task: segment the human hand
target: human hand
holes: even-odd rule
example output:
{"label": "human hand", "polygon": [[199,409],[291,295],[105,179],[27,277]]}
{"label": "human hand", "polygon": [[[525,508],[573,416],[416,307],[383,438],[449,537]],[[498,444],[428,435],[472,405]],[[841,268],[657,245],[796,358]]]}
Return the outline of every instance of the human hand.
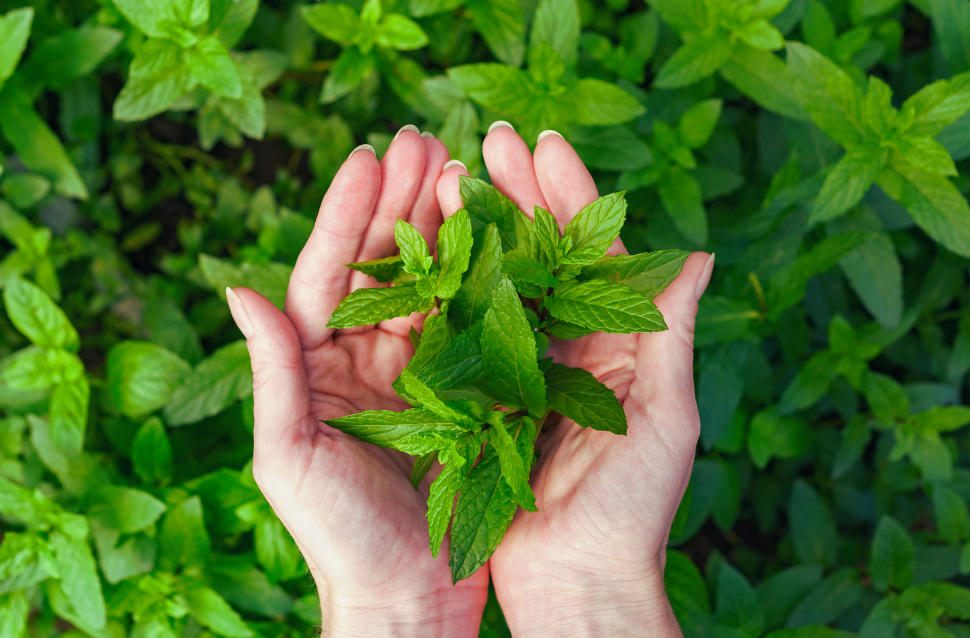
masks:
{"label": "human hand", "polygon": [[442,219],[434,188],[449,154],[443,143],[403,128],[380,163],[368,150],[355,151],[339,170],[323,201],[312,234],[291,275],[284,314],[259,294],[241,287],[226,293],[233,317],[247,339],[254,374],[255,416],[253,472],[257,483],[303,553],[320,592],[325,636],[448,636],[477,636],[488,587],[487,568],[453,587],[446,550],[431,559],[425,501],[435,473],[429,473],[417,492],[409,482],[413,461],[407,454],[363,443],[320,422],[365,410],[401,410],[408,407],[390,387],[414,351],[407,334],[411,326],[421,327],[422,318],[416,315],[362,328],[335,331],[326,327],[331,313],[351,290],[378,284],[343,264],[387,256],[395,251],[394,226],[398,218],[411,222],[433,246]]}
{"label": "human hand", "polygon": [[[693,329],[698,300],[710,278],[714,260],[705,253],[695,253],[688,258],[680,275],[656,300],[669,329],[660,333],[624,335],[598,333],[573,341],[553,340],[549,352],[558,363],[587,369],[616,393],[627,414],[629,429],[626,436],[582,428],[565,418],[539,437],[540,456],[531,476],[538,512],[519,511],[489,564],[497,596],[514,636],[681,636],[663,590],[663,573],[667,536],[679,503],[687,487],[700,426],[693,384]],[[534,158],[524,141],[509,126],[492,129],[482,144],[485,162],[494,185],[531,217],[534,204],[553,212],[561,228],[598,194],[594,181],[571,146],[558,135],[547,135],[537,144]],[[436,189],[445,216],[461,207],[457,177],[468,173],[459,166],[443,172]],[[619,239],[608,254],[626,253]]]}

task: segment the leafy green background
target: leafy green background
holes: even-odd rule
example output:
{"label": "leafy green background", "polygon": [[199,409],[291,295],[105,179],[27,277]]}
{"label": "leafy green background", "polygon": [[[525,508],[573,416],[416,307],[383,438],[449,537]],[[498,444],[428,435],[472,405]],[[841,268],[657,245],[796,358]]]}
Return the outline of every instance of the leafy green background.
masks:
{"label": "leafy green background", "polygon": [[[630,220],[622,235],[632,252],[673,248],[716,251],[717,267],[697,320],[697,394],[703,428],[691,483],[671,533],[666,572],[668,594],[686,634],[723,637],[970,636],[970,466],[969,409],[961,405],[970,359],[970,208],[970,164],[970,2],[966,0],[401,0],[312,4],[250,0],[0,0],[0,277],[6,314],[0,317],[0,636],[308,636],[320,621],[316,594],[295,546],[251,479],[252,379],[247,352],[224,304],[224,286],[247,285],[281,306],[291,267],[310,231],[319,201],[347,152],[366,141],[383,153],[399,126],[410,122],[432,132],[477,176],[485,177],[480,142],[490,122],[506,118],[531,144],[544,128],[563,132],[590,167],[602,193],[627,189]],[[482,636],[509,636],[494,597],[486,611]]]}

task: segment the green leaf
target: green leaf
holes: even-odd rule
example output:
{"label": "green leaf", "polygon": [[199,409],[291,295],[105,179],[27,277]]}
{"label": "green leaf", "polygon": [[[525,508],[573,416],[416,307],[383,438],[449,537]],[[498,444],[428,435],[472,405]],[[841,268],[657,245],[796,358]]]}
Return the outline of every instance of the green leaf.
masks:
{"label": "green leaf", "polygon": [[29,61],[23,70],[26,75],[36,78],[43,78],[43,82],[46,87],[58,89],[64,88],[72,82],[91,73],[116,47],[122,41],[123,33],[106,27],[94,26],[82,26],[81,28],[68,30],[56,36],[44,40],[33,50]]}
{"label": "green leaf", "polygon": [[[903,311],[902,267],[889,233],[881,232],[877,237],[845,255],[839,263],[842,270],[865,307],[881,325],[888,329],[894,329],[899,325]],[[864,208],[846,218],[845,222],[828,227],[830,233],[845,230],[881,230],[882,224],[870,210]]]}
{"label": "green leaf", "polygon": [[667,549],[667,559],[663,575],[665,588],[669,601],[677,619],[683,626],[698,618],[705,618],[711,615],[711,606],[706,584],[700,572],[692,560],[684,554],[675,550]]}
{"label": "green leaf", "polygon": [[949,80],[939,80],[923,87],[903,103],[900,109],[902,117],[913,116],[913,122],[907,132],[911,136],[933,136],[965,114],[970,106],[970,72],[965,72]]}
{"label": "green leaf", "polygon": [[546,391],[548,408],[565,416],[583,427],[612,432],[616,434],[625,435],[627,431],[627,420],[623,409],[614,392],[599,381],[589,371],[553,363],[545,373]]}
{"label": "green leaf", "polygon": [[967,505],[962,496],[948,486],[942,484],[938,484],[933,486],[933,503],[937,527],[937,533],[940,538],[950,543],[959,543],[970,537],[970,513],[968,513]]}
{"label": "green leaf", "polygon": [[869,571],[874,587],[877,591],[884,592],[891,587],[900,590],[906,589],[913,581],[915,555],[913,543],[907,531],[892,517],[884,515],[880,520],[873,538],[869,563]]}
{"label": "green leaf", "polygon": [[481,352],[482,323],[476,323],[447,344],[430,363],[415,371],[416,376],[431,388],[442,391],[469,385],[484,379],[485,374]]}
{"label": "green leaf", "polygon": [[[535,250],[527,254],[539,260],[546,268],[554,268],[558,266],[562,256],[561,236],[558,223],[553,215],[548,211],[536,205],[534,209],[533,222],[530,224],[523,214],[519,218],[530,232],[530,236],[535,235]],[[524,241],[520,233],[519,243],[524,253]]]}
{"label": "green leaf", "polygon": [[531,415],[538,417],[542,415],[546,402],[546,390],[544,381],[537,364],[536,341],[518,295],[511,281],[505,277],[499,283],[492,294],[489,308],[484,319],[481,343],[482,355],[486,376],[488,391],[507,407],[514,408],[525,406]]}
{"label": "green leaf", "polygon": [[184,597],[190,614],[200,623],[212,630],[215,634],[229,638],[248,638],[254,635],[241,618],[222,597],[209,588],[200,586],[191,586],[182,593]]}
{"label": "green leaf", "polygon": [[31,6],[11,11],[0,17],[0,40],[3,44],[0,48],[0,88],[4,81],[12,75],[25,49],[30,32],[34,10]]}
{"label": "green leaf", "polygon": [[601,280],[592,280],[585,282],[570,281],[558,286],[554,296],[546,299],[546,306],[554,317],[576,325],[596,331],[617,333],[650,332],[665,330],[666,325],[659,311],[652,301],[627,287],[620,284],[607,283]]}
{"label": "green leaf", "polygon": [[34,533],[20,534],[8,531],[0,548],[0,595],[32,587],[52,576],[56,576],[57,572],[54,558],[45,539]]}
{"label": "green leaf", "polygon": [[139,429],[132,443],[131,457],[135,472],[146,484],[171,479],[173,468],[173,458],[171,446],[164,427],[160,419],[156,417],[146,420]]}
{"label": "green leaf", "polygon": [[873,183],[888,160],[888,153],[864,145],[848,151],[829,173],[813,206],[809,219],[810,224],[831,220],[843,215],[860,202]]}
{"label": "green leaf", "polygon": [[209,31],[218,36],[225,46],[231,49],[238,43],[254,19],[258,6],[258,0],[211,0],[211,5],[209,21]]}
{"label": "green leaf", "polygon": [[688,31],[702,29],[710,24],[711,13],[705,0],[649,0],[648,4],[657,12],[664,21],[678,31]]}
{"label": "green leaf", "polygon": [[761,411],[752,418],[749,428],[748,439],[748,453],[757,468],[763,471],[772,457],[787,458],[797,458],[810,449],[813,441],[812,431],[807,424],[798,418],[780,416],[771,409]]}
{"label": "green leaf", "polygon": [[270,581],[274,583],[291,580],[303,575],[302,554],[287,530],[273,511],[267,507],[269,511],[256,523],[255,532],[255,546],[257,559],[264,569]]}
{"label": "green leaf", "polygon": [[568,91],[558,98],[569,118],[576,123],[587,126],[613,125],[627,122],[645,113],[645,108],[631,94],[614,84],[591,78],[584,78],[575,83]]}
{"label": "green leaf", "polygon": [[576,0],[540,0],[534,15],[530,37],[530,47],[535,47],[541,43],[548,43],[561,57],[568,68],[576,65],[580,32],[580,17],[579,10]]}
{"label": "green leaf", "polygon": [[453,462],[445,465],[442,471],[431,485],[428,500],[428,509],[427,513],[432,557],[436,558],[439,552],[452,515],[454,501],[465,480],[465,468]]}
{"label": "green leaf", "polygon": [[766,109],[793,120],[805,120],[809,117],[794,90],[794,79],[787,65],[777,55],[737,42],[733,48],[730,59],[720,68],[720,75],[744,94]]}
{"label": "green leaf", "polygon": [[407,369],[417,373],[435,359],[440,352],[454,336],[446,315],[438,314],[429,314],[425,318],[418,346],[415,349],[415,353],[407,365]]}
{"label": "green leaf", "polygon": [[174,391],[179,388],[191,371],[191,367],[177,355],[152,343],[137,341],[122,341],[109,351],[107,359],[107,381],[108,391],[113,402],[123,414],[132,418],[144,416],[165,405]]}
{"label": "green leaf", "polygon": [[731,59],[733,43],[725,31],[718,29],[708,36],[694,38],[687,42],[673,54],[660,69],[654,82],[655,88],[670,89],[684,87],[699,81],[715,73]]}
{"label": "green leaf", "polygon": [[403,283],[405,281],[398,281],[402,276],[407,277],[406,273],[404,273],[404,262],[402,256],[398,255],[391,257],[383,258],[348,264],[346,266],[371,277],[379,282],[386,283],[392,282]]}
{"label": "green leaf", "polygon": [[801,43],[788,42],[788,66],[795,79],[795,88],[804,108],[814,122],[834,140],[845,147],[856,147],[865,139],[866,135],[862,111],[863,97],[860,90],[846,73],[827,58],[813,49]]}
{"label": "green leaf", "polygon": [[62,310],[54,303],[47,294],[37,286],[18,277],[7,281],[4,287],[3,298],[8,316],[16,328],[34,344],[40,347],[65,349],[71,352],[76,352],[80,346],[78,333]]}
{"label": "green leaf", "polygon": [[470,471],[459,496],[451,529],[450,560],[453,582],[469,577],[482,567],[498,546],[516,511],[517,507],[510,486],[502,479],[501,464],[493,446],[487,446],[481,459]]}
{"label": "green leaf", "polygon": [[27,168],[48,178],[54,185],[55,191],[67,197],[86,199],[88,195],[86,186],[60,140],[33,108],[31,97],[18,88],[8,85],[0,94],[0,127],[4,136],[16,152],[19,159]]}
{"label": "green leaf", "polygon": [[919,227],[938,243],[961,256],[970,256],[970,209],[965,198],[946,177],[922,172],[905,165],[891,165],[880,173],[877,182],[884,191],[905,207]]}
{"label": "green leaf", "polygon": [[359,17],[350,6],[336,3],[319,3],[311,5],[300,6],[300,13],[308,25],[323,36],[342,45],[347,45],[351,43],[361,30],[361,22]]}
{"label": "green leaf", "polygon": [[249,354],[245,340],[240,340],[222,347],[195,367],[190,374],[186,376],[184,384],[172,393],[165,405],[164,416],[167,423],[172,426],[189,424],[217,414],[236,401],[252,394],[253,377]]}
{"label": "green leaf", "polygon": [[472,228],[468,212],[460,208],[455,214],[448,218],[439,230],[437,248],[439,255],[440,271],[438,279],[438,290],[437,295],[443,299],[450,299],[455,296],[462,283],[462,276],[468,270],[473,243]]}
{"label": "green leaf", "polygon": [[148,39],[137,50],[129,71],[129,77],[114,103],[113,110],[114,119],[121,121],[136,121],[146,119],[166,110],[180,98],[197,86],[198,80],[185,63],[182,50],[178,45],[168,40],[156,39]]}
{"label": "green leaf", "polygon": [[708,141],[720,117],[723,101],[719,99],[710,99],[699,102],[688,110],[681,118],[678,125],[680,137],[683,143],[690,148],[700,148]]}
{"label": "green leaf", "polygon": [[452,421],[424,408],[414,408],[400,412],[396,412],[380,410],[363,412],[325,421],[327,425],[353,436],[365,442],[385,447],[392,447],[396,442],[418,434],[431,433],[439,433],[455,435],[461,434],[464,430]]}
{"label": "green leaf", "polygon": [[591,263],[602,258],[617,238],[625,222],[627,205],[623,191],[601,197],[582,208],[563,230],[563,238],[570,238],[572,247],[562,263],[582,265]]}
{"label": "green leaf", "polygon": [[472,227],[476,232],[490,224],[495,224],[501,236],[503,251],[513,250],[517,247],[515,218],[520,212],[517,205],[493,186],[479,179],[461,176],[459,180],[461,198],[464,206],[470,216]]}
{"label": "green leaf", "polygon": [[776,319],[783,310],[797,303],[804,297],[807,284],[811,278],[830,269],[851,251],[876,237],[876,235],[852,231],[830,236],[818,243],[810,250],[797,258],[789,268],[780,272],[772,278],[769,298],[770,316]]}
{"label": "green leaf", "polygon": [[417,292],[414,283],[386,288],[365,288],[354,291],[343,300],[330,318],[328,327],[337,329],[376,324],[397,317],[406,317],[412,313],[427,310],[430,304],[428,299]]}
{"label": "green leaf", "polygon": [[970,7],[958,0],[928,0],[934,27],[938,38],[939,45],[952,75],[965,71],[970,69]]}
{"label": "green leaf", "polygon": [[751,635],[759,635],[763,632],[765,624],[764,613],[761,607],[757,594],[746,578],[731,565],[724,563],[718,568],[716,616],[719,622],[730,627],[735,627]]}
{"label": "green leaf", "polygon": [[184,51],[186,64],[192,73],[202,85],[220,95],[237,99],[242,97],[242,82],[237,69],[226,48],[218,38],[211,36],[199,40],[194,46]]}
{"label": "green leaf", "polygon": [[[485,40],[489,48],[499,61],[516,68],[520,66],[525,54],[525,21],[521,6],[517,0],[465,0],[464,4],[471,14],[471,19],[475,27]],[[457,2],[449,2],[448,4],[460,4]]]}
{"label": "green leaf", "polygon": [[784,36],[768,21],[764,19],[757,19],[749,22],[739,28],[732,30],[733,34],[740,39],[756,49],[769,50],[774,50],[782,48],[785,43]]}
{"label": "green leaf", "polygon": [[387,14],[375,32],[375,40],[378,45],[401,50],[411,50],[420,48],[428,44],[428,37],[419,25],[405,16],[397,13]]}
{"label": "green leaf", "polygon": [[175,571],[179,566],[194,567],[201,567],[207,563],[211,550],[209,537],[204,524],[202,504],[199,496],[192,496],[176,506],[169,509],[162,523],[158,539],[158,553],[157,568],[166,571]]}
{"label": "green leaf", "polygon": [[505,253],[502,259],[501,272],[512,280],[519,292],[527,297],[537,298],[544,293],[543,289],[557,286],[559,282],[542,263],[517,250]]}
{"label": "green leaf", "polygon": [[625,255],[607,256],[590,265],[583,267],[582,279],[599,279],[609,282],[622,284],[638,292],[652,300],[669,286],[680,273],[689,253],[681,250],[662,250],[636,255]]}
{"label": "green leaf", "polygon": [[899,164],[907,164],[920,171],[937,175],[954,176],[958,174],[952,158],[946,148],[931,137],[906,137],[897,144],[899,154],[896,159]]}
{"label": "green leaf", "polygon": [[829,351],[821,351],[812,356],[799,371],[797,375],[786,388],[782,395],[776,408],[778,414],[785,415],[810,406],[817,402],[828,390],[831,383],[838,374],[838,364],[841,358]]}
{"label": "green leaf", "polygon": [[55,386],[51,398],[49,418],[52,442],[66,455],[72,457],[80,456],[82,450],[87,422],[90,394],[90,386],[84,375],[70,380],[65,380]]}
{"label": "green leaf", "polygon": [[537,511],[534,494],[529,483],[529,472],[532,460],[530,451],[528,460],[524,459],[520,454],[515,441],[505,428],[503,412],[491,412],[492,418],[488,420],[492,427],[488,430],[488,442],[495,449],[499,459],[503,477],[510,487],[518,505],[528,511]]}
{"label": "green leaf", "polygon": [[[431,468],[438,455],[438,451],[432,451],[416,458],[412,469],[411,478],[412,485],[417,491],[421,482]],[[450,511],[448,518],[450,522]],[[431,508],[429,507],[429,513]],[[429,527],[430,530],[430,522]]]}
{"label": "green leaf", "polygon": [[630,130],[625,126],[612,126],[610,127],[588,127],[575,129],[569,135],[569,141],[587,167],[616,171],[636,171],[653,163],[654,159],[650,148],[637,137],[630,134]]}
{"label": "green leaf", "polygon": [[170,37],[170,25],[176,22],[177,18],[175,11],[176,3],[165,0],[113,0],[115,7],[124,15],[126,19],[140,31],[151,38],[165,38]]}
{"label": "green leaf", "polygon": [[498,227],[493,223],[474,233],[472,250],[468,269],[464,275],[462,284],[456,293],[449,308],[449,316],[455,323],[458,329],[465,329],[482,320],[488,309],[491,296],[501,277],[502,251],[502,243]]}
{"label": "green leaf", "polygon": [[414,275],[423,274],[428,274],[433,260],[430,254],[428,246],[423,237],[414,227],[401,219],[398,219],[395,226],[395,241],[400,249],[406,271]]}
{"label": "green leaf", "polygon": [[107,485],[98,488],[85,497],[87,515],[104,526],[118,531],[124,534],[131,534],[145,529],[154,524],[167,508],[165,504],[146,492],[123,487]]}
{"label": "green leaf", "polygon": [[832,478],[838,478],[843,476],[851,470],[861,460],[872,437],[872,431],[866,418],[857,416],[848,423],[842,432],[842,441],[834,461],[831,474]]}
{"label": "green leaf", "polygon": [[342,51],[331,69],[323,86],[320,98],[321,103],[329,104],[346,95],[362,84],[376,70],[376,61],[374,55],[362,53],[358,46],[349,46]]}
{"label": "green leaf", "polygon": [[[490,63],[478,63],[448,68],[447,74],[454,84],[473,100],[483,106],[512,118],[520,119],[533,110],[535,89],[528,74],[521,70],[504,64]],[[475,214],[463,197],[465,205],[474,218]],[[460,178],[460,184],[467,178]]]}
{"label": "green leaf", "polygon": [[658,183],[658,194],[665,210],[679,232],[694,245],[702,246],[707,242],[708,234],[707,214],[703,205],[702,196],[698,183],[689,172],[678,166],[673,166],[667,170]]}
{"label": "green leaf", "polygon": [[756,588],[757,593],[765,613],[765,628],[770,630],[783,624],[794,607],[822,578],[823,568],[818,565],[800,565],[785,569],[761,582]]}
{"label": "green leaf", "polygon": [[447,420],[464,428],[472,428],[476,424],[470,418],[448,406],[436,396],[433,390],[426,385],[405,367],[398,379],[406,393],[425,409],[430,411]]}
{"label": "green leaf", "polygon": [[811,590],[794,609],[786,621],[786,626],[790,628],[804,627],[810,625],[825,625],[833,622],[857,603],[864,593],[864,589],[858,581],[858,574],[852,568],[843,568],[831,574]]}
{"label": "green leaf", "polygon": [[831,565],[835,564],[838,548],[838,538],[835,525],[828,507],[811,487],[804,480],[798,479],[794,484],[789,502],[789,517],[792,543],[796,554],[803,563],[812,564]]}
{"label": "green leaf", "polygon": [[72,537],[60,532],[53,532],[50,537],[51,547],[53,551],[62,589],[79,617],[92,628],[99,629],[106,625],[106,610],[96,563],[86,540]]}
{"label": "green leaf", "polygon": [[805,43],[818,51],[829,51],[836,38],[837,32],[831,14],[823,3],[816,0],[811,0],[807,3],[801,25],[801,30]]}

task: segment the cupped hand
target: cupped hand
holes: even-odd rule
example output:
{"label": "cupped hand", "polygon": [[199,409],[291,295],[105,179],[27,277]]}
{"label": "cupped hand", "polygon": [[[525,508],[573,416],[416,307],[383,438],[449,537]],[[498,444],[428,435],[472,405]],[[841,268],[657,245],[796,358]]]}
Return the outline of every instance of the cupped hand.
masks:
{"label": "cupped hand", "polygon": [[449,154],[442,142],[402,129],[380,163],[368,148],[358,149],[343,163],[323,201],[311,236],[291,274],[284,313],[251,289],[239,288],[226,294],[234,319],[247,339],[254,374],[255,416],[253,471],[256,481],[301,550],[320,591],[325,636],[476,636],[487,595],[487,569],[453,587],[446,548],[432,560],[425,515],[430,474],[417,492],[409,482],[413,462],[408,455],[361,442],[320,422],[365,410],[402,410],[409,407],[394,394],[391,384],[414,352],[407,333],[412,325],[420,328],[421,317],[401,318],[370,327],[335,331],[326,327],[330,316],[347,294],[360,287],[382,285],[345,267],[347,263],[388,256],[395,253],[394,226],[398,218],[410,221],[433,247],[442,218],[434,188]]}
{"label": "cupped hand", "polygon": [[[695,252],[688,258],[679,277],[656,300],[668,326],[668,331],[637,335],[596,334],[572,341],[553,340],[549,351],[557,362],[588,370],[614,391],[624,407],[630,427],[626,436],[586,429],[565,418],[539,437],[540,454],[531,480],[538,512],[519,511],[489,564],[497,596],[514,636],[680,636],[664,592],[662,579],[667,538],[675,512],[688,484],[699,427],[693,380],[693,332],[697,303],[710,278],[713,265],[710,255]],[[484,159],[493,184],[531,216],[535,204],[553,212],[561,228],[598,195],[594,181],[571,146],[558,135],[549,134],[538,142],[534,156],[513,129],[501,126],[491,131],[483,143]],[[446,217],[461,206],[457,178],[468,173],[456,166],[442,173],[436,191]],[[618,239],[609,254],[627,252]]]}

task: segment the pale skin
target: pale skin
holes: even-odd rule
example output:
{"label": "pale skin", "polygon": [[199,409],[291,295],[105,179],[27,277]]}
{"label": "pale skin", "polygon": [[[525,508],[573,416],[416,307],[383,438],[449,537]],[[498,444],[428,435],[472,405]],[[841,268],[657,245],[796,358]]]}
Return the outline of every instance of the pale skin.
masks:
{"label": "pale skin", "polygon": [[[313,232],[291,275],[284,313],[251,289],[237,288],[227,294],[233,317],[248,341],[255,376],[255,480],[301,549],[320,592],[324,637],[409,636],[460,638],[477,636],[490,576],[514,637],[681,636],[664,592],[662,577],[668,531],[689,478],[699,426],[693,383],[693,331],[697,302],[711,276],[713,261],[706,253],[692,253],[679,276],[656,301],[670,329],[645,335],[594,335],[573,341],[553,341],[550,353],[562,364],[586,368],[617,393],[627,414],[630,432],[625,437],[584,429],[564,419],[539,436],[540,454],[531,479],[539,512],[519,511],[493,558],[473,576],[452,586],[446,541],[437,559],[431,558],[425,514],[428,488],[438,469],[432,469],[417,492],[410,486],[411,456],[365,444],[320,422],[367,409],[406,409],[390,386],[413,352],[407,331],[424,320],[417,315],[366,328],[334,331],[326,327],[329,316],[349,291],[378,284],[343,265],[394,254],[393,226],[399,217],[412,223],[433,246],[441,221],[461,206],[457,178],[468,173],[460,165],[441,171],[449,156],[442,142],[403,129],[380,162],[368,150],[356,150],[340,169],[322,203]],[[555,134],[543,138],[534,153],[510,127],[498,127],[485,138],[483,152],[492,183],[531,215],[534,204],[550,209],[562,226],[599,194],[590,175],[570,145]],[[626,252],[619,239],[610,253]]]}

